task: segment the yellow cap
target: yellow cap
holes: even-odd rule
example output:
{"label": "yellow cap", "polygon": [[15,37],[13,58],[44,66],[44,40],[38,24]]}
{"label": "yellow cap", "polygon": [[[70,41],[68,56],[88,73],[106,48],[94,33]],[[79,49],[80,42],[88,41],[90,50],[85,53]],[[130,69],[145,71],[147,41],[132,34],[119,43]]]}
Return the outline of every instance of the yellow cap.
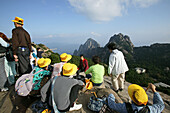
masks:
{"label": "yellow cap", "polygon": [[63,75],[69,76],[74,75],[77,71],[77,66],[74,64],[69,63],[65,63],[63,66]]}
{"label": "yellow cap", "polygon": [[47,66],[51,63],[51,59],[47,58],[42,58],[38,60],[38,66],[42,68],[42,67],[46,67]]}
{"label": "yellow cap", "polygon": [[15,17],[15,18],[16,19],[11,21],[15,22],[19,24],[22,24],[23,25],[24,20],[23,19],[19,17]]}
{"label": "yellow cap", "polygon": [[141,86],[134,84],[133,84],[129,86],[128,89],[128,93],[133,102],[137,104],[138,105],[146,105],[148,101],[148,97],[145,91]]}
{"label": "yellow cap", "polygon": [[60,55],[61,62],[62,61],[69,61],[72,57],[70,54],[64,53]]}

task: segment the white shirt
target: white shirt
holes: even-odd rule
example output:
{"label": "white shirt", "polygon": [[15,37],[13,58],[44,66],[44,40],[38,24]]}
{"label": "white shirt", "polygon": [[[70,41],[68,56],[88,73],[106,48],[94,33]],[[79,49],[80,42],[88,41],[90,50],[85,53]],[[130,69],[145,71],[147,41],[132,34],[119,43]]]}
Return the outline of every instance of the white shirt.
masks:
{"label": "white shirt", "polygon": [[114,49],[110,55],[109,59],[109,63],[108,74],[117,75],[122,74],[120,73],[124,73],[129,70],[125,60],[124,57],[123,53],[120,51],[116,49]]}

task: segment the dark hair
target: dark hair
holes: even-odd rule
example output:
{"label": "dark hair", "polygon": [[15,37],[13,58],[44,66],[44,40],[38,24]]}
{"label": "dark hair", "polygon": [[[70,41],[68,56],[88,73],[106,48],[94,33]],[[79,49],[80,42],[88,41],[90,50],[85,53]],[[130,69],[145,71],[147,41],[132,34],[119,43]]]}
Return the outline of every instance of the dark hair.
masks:
{"label": "dark hair", "polygon": [[101,61],[100,60],[99,56],[94,56],[93,55],[92,60],[95,64],[97,64]]}
{"label": "dark hair", "polygon": [[37,52],[40,48],[39,46],[37,49]]}
{"label": "dark hair", "polygon": [[113,50],[117,48],[115,43],[110,43],[107,45],[108,49],[109,49]]}
{"label": "dark hair", "polygon": [[82,55],[81,53],[80,56],[81,58],[83,56],[84,57],[83,53]]}

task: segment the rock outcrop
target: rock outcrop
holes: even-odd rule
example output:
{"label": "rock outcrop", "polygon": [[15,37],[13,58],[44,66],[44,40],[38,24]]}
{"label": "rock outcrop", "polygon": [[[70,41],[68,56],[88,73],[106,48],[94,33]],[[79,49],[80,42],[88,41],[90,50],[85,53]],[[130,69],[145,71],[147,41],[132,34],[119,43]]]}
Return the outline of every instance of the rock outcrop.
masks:
{"label": "rock outcrop", "polygon": [[[127,89],[128,87],[131,83],[125,82],[125,89],[123,91],[116,93],[112,90],[111,79],[110,77],[106,76],[104,78],[104,84],[106,88],[95,88],[89,91],[83,92],[85,93],[81,92],[80,93],[78,98],[78,102],[82,104],[83,104],[83,106],[80,110],[76,111],[68,112],[69,113],[93,113],[87,107],[87,103],[89,102],[89,98],[94,94],[90,93],[95,91],[97,93],[98,97],[100,97],[104,95],[107,95],[111,93],[115,95],[117,104],[118,103],[128,102],[132,101],[131,100],[128,95]],[[14,96],[16,96],[15,92],[14,91],[14,86],[12,86],[9,92],[0,92],[0,109],[1,113],[11,113],[14,108],[15,107],[17,107],[16,104]],[[162,113],[169,113],[170,111],[170,96],[165,94],[161,92],[159,92],[165,104],[165,108]],[[149,104],[151,104],[153,103],[152,98],[153,100],[153,94],[151,90],[148,90],[147,92],[149,99]],[[33,113],[31,109],[31,107],[29,107],[26,112],[27,113]],[[113,111],[113,113],[117,113],[115,112]],[[24,99],[26,98],[21,98]],[[22,101],[21,99],[20,101]],[[29,99],[28,101],[30,101]]]}

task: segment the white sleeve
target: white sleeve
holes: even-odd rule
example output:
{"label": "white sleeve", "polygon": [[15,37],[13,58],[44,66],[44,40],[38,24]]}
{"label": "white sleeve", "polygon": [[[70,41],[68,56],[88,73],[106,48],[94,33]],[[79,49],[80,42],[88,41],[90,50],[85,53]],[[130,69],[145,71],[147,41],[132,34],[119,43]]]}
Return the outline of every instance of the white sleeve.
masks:
{"label": "white sleeve", "polygon": [[114,66],[115,64],[115,57],[111,54],[109,58],[109,65],[108,70],[108,74],[111,74]]}

